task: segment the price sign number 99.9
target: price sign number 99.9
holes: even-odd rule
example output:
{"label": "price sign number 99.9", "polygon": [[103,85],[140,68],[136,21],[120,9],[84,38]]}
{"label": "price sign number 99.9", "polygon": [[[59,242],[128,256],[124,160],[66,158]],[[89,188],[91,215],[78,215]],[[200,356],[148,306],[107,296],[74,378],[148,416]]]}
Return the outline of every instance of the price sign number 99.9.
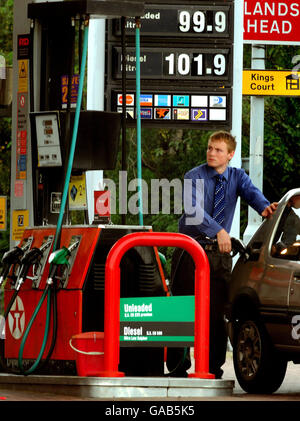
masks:
{"label": "price sign number 99.9", "polygon": [[213,20],[208,19],[206,13],[202,11],[198,10],[195,11],[191,10],[180,10],[178,13],[178,17],[179,31],[185,33],[192,31],[196,33],[214,33],[212,32],[222,33],[226,32],[227,28],[227,16],[225,12],[221,11],[216,11],[213,15]]}

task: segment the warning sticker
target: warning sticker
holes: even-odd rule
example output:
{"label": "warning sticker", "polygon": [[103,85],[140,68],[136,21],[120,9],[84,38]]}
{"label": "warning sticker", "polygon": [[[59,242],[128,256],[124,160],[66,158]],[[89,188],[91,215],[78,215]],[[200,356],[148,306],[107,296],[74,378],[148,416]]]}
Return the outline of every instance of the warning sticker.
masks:
{"label": "warning sticker", "polygon": [[19,241],[22,239],[23,233],[25,229],[29,224],[29,211],[27,210],[14,210],[12,216],[12,240],[15,241]]}
{"label": "warning sticker", "polygon": [[18,92],[21,93],[27,93],[28,91],[28,60],[19,60],[18,63]]}

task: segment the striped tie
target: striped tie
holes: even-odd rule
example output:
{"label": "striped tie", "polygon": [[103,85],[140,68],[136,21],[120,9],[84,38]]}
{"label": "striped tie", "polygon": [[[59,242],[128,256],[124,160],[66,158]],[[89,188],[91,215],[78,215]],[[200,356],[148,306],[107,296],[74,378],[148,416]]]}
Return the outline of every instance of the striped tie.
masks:
{"label": "striped tie", "polygon": [[225,217],[224,213],[225,203],[224,187],[223,182],[223,176],[218,175],[217,177],[216,175],[216,182],[214,199],[214,203],[213,214],[212,216],[215,221],[221,225],[224,221]]}

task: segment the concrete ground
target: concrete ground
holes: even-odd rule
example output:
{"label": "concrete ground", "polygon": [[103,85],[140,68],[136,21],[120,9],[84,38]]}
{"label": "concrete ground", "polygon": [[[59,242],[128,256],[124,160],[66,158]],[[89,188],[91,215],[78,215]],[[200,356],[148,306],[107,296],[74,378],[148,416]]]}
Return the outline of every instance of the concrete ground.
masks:
{"label": "concrete ground", "polygon": [[[235,384],[232,396],[226,397],[198,398],[197,401],[237,401],[241,402],[250,401],[300,401],[300,365],[289,363],[285,379],[282,385],[274,395],[250,395],[244,392],[240,387],[236,379],[233,366],[232,352],[227,352],[227,360],[223,367],[224,372],[223,379],[226,380],[234,380]],[[62,401],[66,402],[83,401],[98,401],[102,399],[92,398],[80,398],[76,396],[72,396],[60,394],[40,392],[7,390],[0,386],[0,406],[1,402],[20,401]],[[194,398],[187,400],[196,400]],[[169,399],[161,399],[165,401]],[[193,369],[192,365],[191,372]]]}

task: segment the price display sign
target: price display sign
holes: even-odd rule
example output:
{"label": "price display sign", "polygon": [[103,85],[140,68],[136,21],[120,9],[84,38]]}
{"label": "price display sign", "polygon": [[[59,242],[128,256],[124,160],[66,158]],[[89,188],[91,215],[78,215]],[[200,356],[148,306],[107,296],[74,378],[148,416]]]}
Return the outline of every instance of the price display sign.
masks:
{"label": "price display sign", "polygon": [[[174,4],[164,5],[146,5],[145,10],[145,14],[141,18],[141,36],[167,36],[196,38],[198,40],[202,38],[212,38],[232,39],[233,15],[233,4],[224,5],[224,2],[214,2],[213,5],[178,5]],[[126,22],[126,31],[128,35],[134,35],[135,25],[135,18],[128,18]],[[121,31],[120,20],[115,20],[112,24],[112,32],[114,36],[121,36]]]}
{"label": "price display sign", "polygon": [[[133,127],[136,123],[137,109],[140,109],[143,127],[163,127],[210,130],[218,129],[230,130],[232,123],[232,112],[231,107],[233,75],[234,0],[228,0],[175,0],[169,1],[157,0],[153,3],[146,1],[144,15],[140,17],[140,61],[141,98],[136,97],[135,86],[137,63],[135,39],[136,31],[136,17],[127,17],[125,21],[126,49],[122,50],[121,39],[122,30],[121,19],[108,20],[107,77],[107,109],[111,111],[123,112],[126,101],[126,124]],[[126,100],[122,95],[122,81],[123,74],[127,75]]]}
{"label": "price display sign", "polygon": [[[186,79],[193,80],[218,81],[232,83],[232,48],[161,48],[153,46],[154,47],[146,47],[141,49],[140,66],[141,79]],[[122,56],[120,47],[112,47],[112,61],[113,65],[112,70],[113,78],[120,79],[122,76]],[[136,77],[136,57],[134,48],[127,48],[126,63],[126,74],[127,78],[132,79]]]}

